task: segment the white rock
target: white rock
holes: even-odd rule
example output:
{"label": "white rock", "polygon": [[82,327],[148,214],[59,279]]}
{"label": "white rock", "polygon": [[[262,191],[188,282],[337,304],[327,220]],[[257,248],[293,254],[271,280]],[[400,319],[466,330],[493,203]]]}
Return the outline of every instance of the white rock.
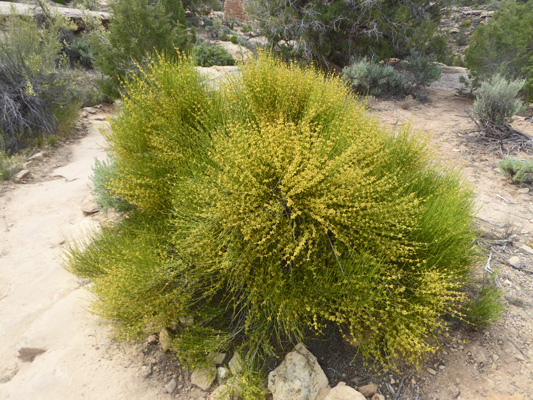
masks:
{"label": "white rock", "polygon": [[44,158],[44,153],[41,151],[40,151],[28,158],[28,161],[35,160],[39,160]]}
{"label": "white rock", "polygon": [[205,391],[209,390],[215,379],[217,374],[216,368],[214,366],[211,368],[205,368],[196,370],[192,372],[191,377],[191,383],[196,386]]}
{"label": "white rock", "polygon": [[156,335],[153,334],[151,335],[147,338],[147,343],[152,344],[157,342],[157,338]]}
{"label": "white rock", "polygon": [[530,189],[528,188],[523,188],[516,190],[520,193],[526,194],[529,193]]}
{"label": "white rock", "polygon": [[293,351],[287,354],[283,362],[273,371],[269,374],[268,381],[268,387],[273,395],[273,400],[317,400],[324,397],[325,389],[329,388],[327,378],[317,361],[316,357],[307,350],[303,344],[298,344]]}
{"label": "white rock", "polygon": [[519,268],[521,266],[521,262],[519,257],[517,256],[511,256],[508,261],[510,265],[516,268]]}
{"label": "white rock", "polygon": [[380,394],[376,393],[371,399],[372,400],[386,400],[384,396]]}
{"label": "white rock", "polygon": [[225,380],[228,376],[228,370],[224,367],[218,367],[217,370],[217,375],[220,380]]}
{"label": "white rock", "polygon": [[232,375],[237,375],[241,372],[242,368],[242,360],[238,352],[237,354],[237,351],[229,362],[228,365]]}
{"label": "white rock", "polygon": [[430,374],[434,376],[435,374],[436,376],[436,371],[432,368],[427,368],[427,372]]}
{"label": "white rock", "polygon": [[523,244],[525,245],[520,246],[520,249],[529,254],[532,254],[533,256],[533,248],[530,247],[530,246]]}
{"label": "white rock", "polygon": [[233,398],[229,389],[227,385],[221,385],[215,389],[210,395],[209,399],[212,400],[232,400]]}
{"label": "white rock", "polygon": [[17,180],[23,180],[29,178],[30,174],[30,172],[31,171],[24,169],[15,174],[14,179]]}
{"label": "white rock", "polygon": [[165,387],[166,391],[171,394],[173,393],[177,386],[177,381],[174,379],[170,380]]}
{"label": "white rock", "polygon": [[351,387],[347,386],[344,382],[340,382],[336,387],[332,388],[324,399],[325,400],[366,400],[365,396]]}

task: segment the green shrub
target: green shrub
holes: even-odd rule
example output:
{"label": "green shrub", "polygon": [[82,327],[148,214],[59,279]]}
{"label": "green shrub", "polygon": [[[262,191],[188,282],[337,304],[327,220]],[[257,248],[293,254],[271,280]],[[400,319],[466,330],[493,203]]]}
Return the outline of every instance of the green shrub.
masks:
{"label": "green shrub", "polygon": [[[369,117],[340,80],[292,65],[287,66],[264,55],[243,67],[242,74],[231,77],[216,92],[193,68],[190,60],[181,60],[178,65],[164,57],[157,58],[126,84],[123,115],[111,123],[110,143],[114,175],[103,187],[136,207],[122,223],[105,229],[83,251],[73,247],[68,262],[74,273],[93,279],[98,311],[117,322],[124,335],[130,337],[157,331],[186,315],[194,315],[195,327],[211,338],[208,347],[238,347],[249,363],[259,362],[265,355],[282,353],[285,343],[293,343],[310,334],[320,335],[326,326],[335,325],[366,355],[386,364],[400,356],[413,363],[434,346],[427,340],[446,327],[440,316],[455,312],[473,259],[472,196],[453,172],[437,169],[423,142],[405,131],[392,135]],[[202,340],[191,337],[186,328],[176,328],[177,342],[202,355]]]}
{"label": "green shrub", "polygon": [[342,73],[345,78],[353,88],[355,92],[366,95],[383,96],[400,96],[404,95],[405,89],[404,87],[405,83],[404,77],[395,70],[392,66],[371,61],[362,60],[343,69]]}
{"label": "green shrub", "polygon": [[145,0],[118,0],[110,3],[111,14],[109,32],[100,29],[92,34],[91,44],[94,50],[94,65],[108,77],[108,82],[104,82],[103,86],[108,91],[107,95],[117,97],[119,85],[126,75],[138,71],[139,65],[147,61],[154,51],[166,53],[170,55],[176,54],[176,49],[185,52],[189,51],[193,43],[185,27],[185,14],[180,1],[160,0],[155,1]]}
{"label": "green shrub", "polygon": [[66,68],[68,63],[66,57],[62,54],[61,31],[69,27],[63,19],[53,19],[48,29],[41,29],[36,22],[11,15],[0,35],[0,147],[9,153],[30,145],[36,140],[41,140],[42,136],[57,133],[70,124],[76,115],[77,103],[71,84],[71,77]]}
{"label": "green shrub", "polygon": [[375,57],[380,60],[392,57],[404,58],[413,50],[426,54],[437,54],[440,60],[447,55],[447,40],[438,27],[442,9],[447,5],[447,1],[440,0],[429,2],[422,0],[409,1],[405,0],[379,2],[334,0],[326,2],[322,0],[303,0],[296,2],[289,2],[285,0],[254,0],[248,8],[253,20],[258,22],[259,32],[268,39],[270,47],[275,48],[281,43],[298,43],[288,47],[291,56],[313,62],[322,67],[347,66],[353,58]]}
{"label": "green shrub", "polygon": [[220,36],[220,40],[223,41],[228,41],[230,40],[227,34],[225,33],[224,33]]}
{"label": "green shrub", "polygon": [[67,46],[68,50],[67,54],[73,65],[78,65],[87,68],[92,68],[93,64],[94,52],[88,41],[85,37],[76,37]]}
{"label": "green shrub", "polygon": [[[230,113],[225,134],[213,136],[212,161],[202,174],[195,175],[175,188],[173,203],[174,246],[184,265],[183,273],[191,288],[202,300],[198,304],[219,304],[231,311],[232,331],[245,333],[244,347],[251,358],[254,353],[268,354],[286,340],[301,340],[305,332],[320,333],[327,324],[335,324],[366,354],[386,363],[399,355],[413,362],[432,347],[425,339],[444,326],[440,316],[453,310],[461,295],[458,291],[472,261],[472,199],[453,174],[435,170],[424,146],[404,132],[393,138],[365,114],[338,80],[324,78],[312,70],[303,70],[264,58],[243,67],[242,78],[236,76],[226,89]],[[204,306],[194,306],[199,313]]]}
{"label": "green shrub", "polygon": [[193,50],[193,54],[194,60],[196,65],[204,67],[210,67],[216,65],[235,65],[235,61],[231,55],[223,48],[218,46],[212,46],[202,43],[202,44],[195,46]]}
{"label": "green shrub", "polygon": [[509,80],[526,79],[525,90],[529,99],[533,99],[533,54],[531,50],[533,46],[533,0],[526,2],[504,2],[488,23],[477,28],[472,37],[468,48],[465,52],[466,65],[473,74],[480,82],[496,74],[500,74]]}
{"label": "green shrub", "polygon": [[172,177],[180,171],[190,171],[197,167],[196,162],[206,156],[209,139],[218,129],[222,116],[218,115],[217,96],[206,90],[204,78],[194,70],[190,59],[183,60],[183,65],[176,66],[167,56],[157,56],[155,60],[146,66],[125,84],[124,112],[115,120],[111,122],[111,131],[105,135],[109,141],[116,174],[106,187],[114,197],[120,198],[145,212],[155,214],[169,211],[171,200],[170,194],[173,189]]}
{"label": "green shrub", "polygon": [[108,188],[113,180],[117,178],[117,174],[118,172],[115,164],[113,160],[101,161],[96,159],[93,169],[93,174],[92,178],[94,199],[100,209],[104,210],[113,209],[118,212],[125,212],[131,210],[132,206],[127,202],[114,195]]}
{"label": "green shrub", "polygon": [[513,182],[524,183],[528,183],[533,182],[533,161],[522,161],[518,159],[512,158],[507,158],[502,160],[498,163],[498,167],[501,172],[511,178]]}
{"label": "green shrub", "polygon": [[495,322],[504,315],[506,308],[504,304],[501,301],[503,294],[499,288],[490,284],[483,287],[479,293],[465,304],[465,312],[464,310],[465,320],[475,329],[481,329],[486,327]]}
{"label": "green shrub", "polygon": [[95,11],[100,9],[100,3],[96,0],[75,0],[70,3],[70,6],[83,9]]}
{"label": "green shrub", "polygon": [[488,121],[500,125],[507,123],[511,117],[525,110],[526,105],[519,99],[519,94],[525,84],[524,80],[509,81],[498,74],[483,82],[479,90],[476,94],[476,99],[474,103],[474,112],[477,118],[483,121]]}
{"label": "green shrub", "polygon": [[178,283],[177,271],[166,261],[166,255],[161,252],[165,245],[163,232],[165,228],[164,222],[156,219],[132,215],[116,225],[109,225],[100,232],[90,235],[87,241],[72,246],[66,256],[68,264],[72,266],[72,271],[81,277],[90,279],[95,283],[90,287],[97,300],[94,306],[95,311],[104,317],[115,322],[120,336],[129,339],[139,338],[146,331],[157,332],[174,321],[182,308],[181,303],[187,300],[187,296]]}
{"label": "green shrub", "polygon": [[441,68],[438,66],[434,57],[420,54],[415,52],[405,59],[405,61],[402,65],[403,70],[407,73],[408,79],[414,87],[415,91],[423,87],[429,86],[440,78],[442,74]]}
{"label": "green shrub", "polygon": [[236,35],[232,35],[230,38],[231,43],[236,44],[238,43],[238,40]]}

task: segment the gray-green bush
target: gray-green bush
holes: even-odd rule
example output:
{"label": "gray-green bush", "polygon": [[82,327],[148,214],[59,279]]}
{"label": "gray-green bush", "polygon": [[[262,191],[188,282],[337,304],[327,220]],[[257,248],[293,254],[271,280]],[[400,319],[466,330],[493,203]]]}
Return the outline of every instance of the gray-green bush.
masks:
{"label": "gray-green bush", "polygon": [[511,117],[525,110],[526,105],[522,101],[519,95],[525,84],[525,80],[507,80],[502,75],[496,74],[488,80],[483,82],[480,88],[476,93],[476,99],[474,103],[474,112],[476,117],[482,121],[487,121],[499,125],[507,124]]}
{"label": "gray-green bush", "polygon": [[405,93],[405,78],[391,66],[386,64],[374,62],[373,61],[362,60],[342,69],[342,74],[356,92],[363,95],[386,96],[403,96]]}
{"label": "gray-green bush", "polygon": [[216,65],[224,66],[228,66],[235,65],[235,61],[233,57],[223,48],[215,45],[209,45],[202,43],[193,47],[193,57],[196,65],[204,67],[210,67]]}
{"label": "gray-green bush", "polygon": [[522,161],[518,159],[514,158],[505,158],[498,163],[498,167],[501,172],[507,176],[512,179],[513,182],[522,183],[529,183],[533,182],[533,161]]}

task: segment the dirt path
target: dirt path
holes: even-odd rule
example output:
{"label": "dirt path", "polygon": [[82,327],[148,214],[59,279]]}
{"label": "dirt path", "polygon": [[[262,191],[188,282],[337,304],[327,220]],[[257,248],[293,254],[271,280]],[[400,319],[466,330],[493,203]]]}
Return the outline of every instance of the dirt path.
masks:
{"label": "dirt path", "polygon": [[[61,255],[67,239],[79,236],[98,225],[96,220],[83,214],[80,208],[83,200],[89,193],[89,179],[95,157],[102,158],[106,155],[102,147],[103,139],[98,130],[102,115],[95,114],[87,120],[88,135],[62,148],[49,159],[44,160],[36,168],[34,177],[25,184],[4,185],[0,196],[0,399],[66,400],[73,399],[170,399],[161,386],[154,386],[142,379],[138,364],[131,364],[131,350],[126,353],[110,339],[110,329],[88,311],[90,294],[78,279],[64,270],[61,264]],[[32,354],[42,352],[31,361]],[[49,173],[38,174],[43,169]]]}

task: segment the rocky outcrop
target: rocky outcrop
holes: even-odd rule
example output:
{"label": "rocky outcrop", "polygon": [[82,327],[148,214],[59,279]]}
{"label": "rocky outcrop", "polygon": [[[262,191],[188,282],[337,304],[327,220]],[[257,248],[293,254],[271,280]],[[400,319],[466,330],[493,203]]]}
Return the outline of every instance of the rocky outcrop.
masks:
{"label": "rocky outcrop", "polygon": [[224,19],[233,19],[243,21],[249,19],[246,13],[245,8],[247,4],[247,0],[225,0],[224,9]]}
{"label": "rocky outcrop", "polygon": [[[106,28],[109,23],[109,13],[84,10],[73,8],[56,6],[52,6],[53,11],[60,13],[75,23],[79,32],[85,29],[85,25],[84,18],[89,17],[99,19]],[[14,3],[10,2],[0,1],[0,19],[6,19],[13,15],[20,15],[31,16],[35,18],[43,18],[44,16],[43,11],[38,7],[32,4]]]}

